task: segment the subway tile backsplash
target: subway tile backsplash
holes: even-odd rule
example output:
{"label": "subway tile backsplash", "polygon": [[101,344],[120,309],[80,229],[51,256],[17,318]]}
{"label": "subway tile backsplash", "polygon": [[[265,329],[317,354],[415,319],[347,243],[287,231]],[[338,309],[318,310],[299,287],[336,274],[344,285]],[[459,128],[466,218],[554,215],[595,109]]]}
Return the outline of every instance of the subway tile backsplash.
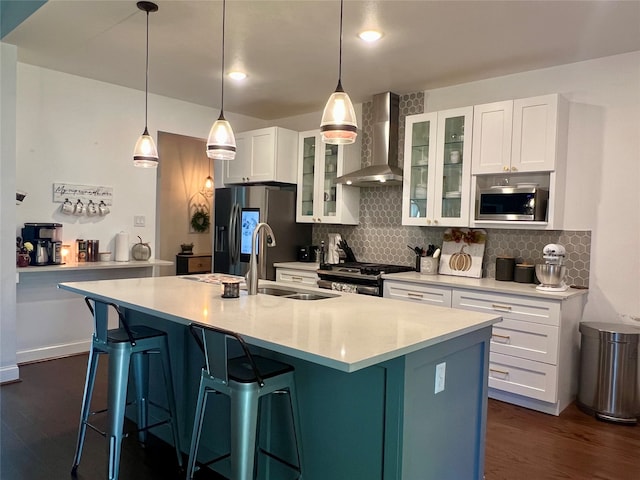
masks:
{"label": "subway tile backsplash", "polygon": [[[360,224],[356,226],[332,225],[313,225],[313,243],[318,244],[323,240],[328,241],[328,233],[340,233],[349,243],[359,261],[408,265],[415,266],[415,255],[408,247],[418,246],[425,247],[430,244],[441,245],[445,227],[418,227],[401,225],[402,186],[386,186],[361,188],[360,215]],[[504,229],[487,229],[487,241],[483,263],[483,277],[495,278],[495,257],[506,255],[515,257],[518,262],[542,263],[542,249],[548,243],[558,243],[566,246],[567,283],[585,286],[589,284],[591,231],[559,231]],[[405,116],[423,112],[424,100],[423,91],[400,96],[399,162],[402,166]],[[369,166],[371,153],[369,134],[371,123],[371,102],[363,104],[362,165]]]}

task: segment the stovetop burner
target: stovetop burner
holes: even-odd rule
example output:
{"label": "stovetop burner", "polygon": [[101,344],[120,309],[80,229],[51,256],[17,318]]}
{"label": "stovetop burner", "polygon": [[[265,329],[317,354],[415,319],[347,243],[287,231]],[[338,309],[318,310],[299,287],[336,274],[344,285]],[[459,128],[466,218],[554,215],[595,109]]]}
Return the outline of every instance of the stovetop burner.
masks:
{"label": "stovetop burner", "polygon": [[414,267],[407,266],[376,263],[354,262],[344,262],[346,263],[334,264],[324,264],[320,266],[320,270],[330,271],[333,274],[338,274],[342,273],[349,274],[356,274],[370,276],[377,276],[386,273],[395,273],[408,271],[412,271]]}

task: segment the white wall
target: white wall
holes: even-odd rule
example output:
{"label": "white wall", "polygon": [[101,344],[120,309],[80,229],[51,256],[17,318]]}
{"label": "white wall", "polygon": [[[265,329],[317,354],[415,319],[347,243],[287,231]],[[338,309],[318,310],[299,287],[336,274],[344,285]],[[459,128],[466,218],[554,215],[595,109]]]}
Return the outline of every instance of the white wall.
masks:
{"label": "white wall", "polygon": [[561,93],[571,102],[570,107],[564,230],[592,230],[590,288],[583,321],[623,321],[640,324],[640,51],[626,54],[501,77],[445,88],[425,91],[425,112],[514,98],[519,98],[550,93]]}
{"label": "white wall", "polygon": [[[17,378],[16,358],[29,359],[47,341],[57,343],[49,350],[64,351],[71,335],[75,342],[89,338],[80,325],[72,300],[55,290],[55,279],[42,288],[40,281],[21,281],[16,295],[14,241],[24,222],[58,222],[63,224],[63,242],[74,243],[76,238],[99,239],[102,251],[114,249],[113,238],[121,230],[129,231],[132,244],[137,234],[150,243],[155,253],[159,248],[156,232],[156,184],[163,170],[133,168],[132,155],[134,144],[144,128],[144,92],[109,84],[16,62],[15,47],[2,45],[2,204],[1,219],[2,230],[1,261],[2,269],[2,369],[11,370]],[[155,138],[160,130],[205,139],[219,114],[218,110],[155,95],[149,95],[149,130]],[[107,217],[75,217],[59,213],[59,203],[53,203],[52,186],[55,182],[111,186],[114,196],[111,212]],[[227,117],[236,131],[260,128],[266,124],[263,120],[227,113]],[[27,192],[24,203],[16,209],[13,198],[16,187]],[[133,227],[133,215],[145,215],[145,227]],[[49,333],[53,331],[70,333],[63,341]],[[8,92],[17,79],[14,94],[5,96],[5,87]],[[160,150],[160,162],[171,162],[172,158],[165,158]],[[47,320],[47,324],[39,329],[37,321]],[[4,55],[5,48],[14,49],[12,55]]]}
{"label": "white wall", "polygon": [[16,165],[15,158],[16,144],[15,140],[16,132],[15,118],[16,106],[16,69],[17,47],[0,42],[0,383],[18,379],[18,368],[16,364],[15,334],[16,328],[15,244],[14,231],[16,212],[15,199],[15,175]]}
{"label": "white wall", "polygon": [[[21,227],[24,222],[63,222],[63,240],[67,243],[74,243],[76,238],[99,239],[101,250],[114,250],[113,240],[116,233],[122,230],[129,232],[131,243],[139,235],[155,249],[156,177],[160,170],[135,168],[132,162],[133,146],[144,128],[144,92],[19,63],[18,67],[17,128],[17,187],[27,191],[28,195],[18,211],[17,226]],[[202,138],[206,138],[209,130],[220,111],[156,95],[149,95],[149,130],[156,139],[158,130]],[[59,211],[60,204],[52,202],[52,186],[53,182],[113,186],[113,204],[110,214],[105,217],[76,217],[63,214]],[[236,131],[262,127],[264,121],[228,113],[228,117]],[[146,227],[133,227],[133,215],[145,215]],[[161,161],[172,161],[160,152]]]}

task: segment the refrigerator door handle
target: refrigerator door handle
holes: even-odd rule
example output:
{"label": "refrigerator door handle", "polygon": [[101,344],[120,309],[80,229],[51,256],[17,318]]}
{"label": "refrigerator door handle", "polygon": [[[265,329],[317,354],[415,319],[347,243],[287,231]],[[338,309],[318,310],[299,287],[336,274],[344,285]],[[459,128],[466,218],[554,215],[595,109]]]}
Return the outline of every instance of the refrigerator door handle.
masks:
{"label": "refrigerator door handle", "polygon": [[241,207],[237,203],[232,206],[230,221],[229,241],[230,261],[231,265],[237,265],[240,259],[240,245],[241,235],[240,226],[240,217]]}
{"label": "refrigerator door handle", "polygon": [[235,212],[236,204],[233,204],[231,208],[229,220],[228,242],[228,246],[230,266],[234,264],[235,233]]}
{"label": "refrigerator door handle", "polygon": [[225,252],[225,234],[226,226],[221,226],[215,225],[215,241],[214,252]]}

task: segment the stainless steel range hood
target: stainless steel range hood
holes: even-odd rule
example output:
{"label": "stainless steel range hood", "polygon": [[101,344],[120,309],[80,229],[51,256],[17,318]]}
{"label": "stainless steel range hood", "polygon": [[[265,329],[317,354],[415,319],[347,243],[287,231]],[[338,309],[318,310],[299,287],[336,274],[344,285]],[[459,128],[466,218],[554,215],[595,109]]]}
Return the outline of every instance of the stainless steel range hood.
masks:
{"label": "stainless steel range hood", "polygon": [[372,140],[372,154],[371,165],[361,169],[344,175],[336,179],[336,183],[357,186],[377,186],[398,185],[402,183],[403,170],[398,164],[398,137],[399,115],[399,96],[391,92],[385,92],[374,96],[372,109],[373,119],[372,131],[370,132]]}

